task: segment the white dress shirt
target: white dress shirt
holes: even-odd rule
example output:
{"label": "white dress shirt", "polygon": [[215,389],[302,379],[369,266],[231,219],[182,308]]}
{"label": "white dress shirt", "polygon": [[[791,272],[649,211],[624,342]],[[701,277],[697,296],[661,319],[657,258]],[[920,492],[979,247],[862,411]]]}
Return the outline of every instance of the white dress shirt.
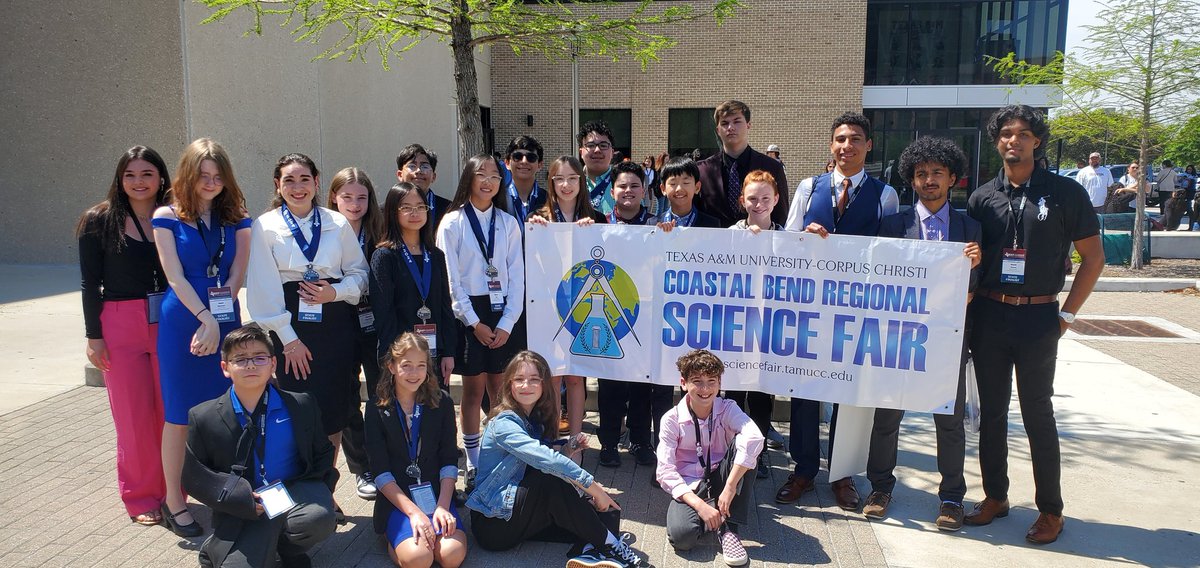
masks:
{"label": "white dress shirt", "polygon": [[[303,280],[303,275],[310,263],[303,253],[287,225],[280,210],[276,208],[257,218],[252,225],[250,256],[247,274],[247,309],[251,318],[267,331],[274,331],[284,345],[296,339],[297,335],[291,325],[292,314],[285,307],[283,283]],[[317,206],[309,215],[296,220],[304,237],[311,240],[313,213],[321,214],[321,241],[311,265],[322,279],[341,279],[339,283],[331,284],[336,293],[335,300],[356,305],[367,286],[367,264],[356,235],[346,219],[340,213]]]}
{"label": "white dress shirt", "polygon": [[1107,188],[1113,184],[1113,178],[1111,172],[1105,166],[1087,166],[1078,171],[1076,179],[1086,190],[1094,207],[1100,207],[1104,205],[1107,197]]}
{"label": "white dress shirt", "polygon": [[[447,213],[438,228],[435,245],[445,253],[452,307],[456,317],[469,327],[481,321],[471,303],[470,296],[489,296],[487,269],[488,264],[464,210],[460,208]],[[504,211],[497,210],[493,264],[497,270],[503,293],[506,297],[504,310],[496,327],[510,333],[522,313],[525,294],[525,274],[521,230],[515,218]],[[474,210],[486,239],[488,234],[492,216],[492,207],[486,211]],[[469,202],[462,207],[474,207]]]}
{"label": "white dress shirt", "polygon": [[[796,231],[801,231],[805,229],[804,217],[808,210],[813,191],[813,176],[802,180],[798,186],[785,225],[785,230]],[[881,218],[899,212],[899,201],[897,191],[886,183],[880,199],[881,213]],[[831,192],[832,204],[836,209],[837,200],[843,190],[842,181],[847,177],[835,168],[832,173],[832,182],[836,192]],[[866,174],[864,169],[848,177],[851,181],[851,192],[863,182]]]}

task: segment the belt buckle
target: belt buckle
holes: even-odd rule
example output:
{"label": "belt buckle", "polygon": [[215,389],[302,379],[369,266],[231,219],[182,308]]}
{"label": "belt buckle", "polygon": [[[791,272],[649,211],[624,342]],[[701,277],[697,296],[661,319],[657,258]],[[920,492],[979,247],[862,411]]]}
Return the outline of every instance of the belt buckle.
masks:
{"label": "belt buckle", "polygon": [[[1021,306],[1021,296],[1012,296],[1002,293],[1000,299],[1001,302],[1009,305],[1016,306]],[[1008,301],[1010,297],[1013,301]]]}

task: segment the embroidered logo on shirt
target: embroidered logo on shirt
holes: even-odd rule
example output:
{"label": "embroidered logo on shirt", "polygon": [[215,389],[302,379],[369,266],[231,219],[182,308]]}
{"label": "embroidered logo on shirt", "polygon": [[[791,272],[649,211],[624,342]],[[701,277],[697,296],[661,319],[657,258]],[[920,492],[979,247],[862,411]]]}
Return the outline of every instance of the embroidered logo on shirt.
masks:
{"label": "embroidered logo on shirt", "polygon": [[277,424],[279,424],[290,420],[290,418],[277,418],[275,422]]}
{"label": "embroidered logo on shirt", "polygon": [[1046,197],[1043,196],[1038,203],[1038,213],[1037,218],[1039,221],[1043,221],[1047,219],[1049,212],[1049,208],[1047,202]]}

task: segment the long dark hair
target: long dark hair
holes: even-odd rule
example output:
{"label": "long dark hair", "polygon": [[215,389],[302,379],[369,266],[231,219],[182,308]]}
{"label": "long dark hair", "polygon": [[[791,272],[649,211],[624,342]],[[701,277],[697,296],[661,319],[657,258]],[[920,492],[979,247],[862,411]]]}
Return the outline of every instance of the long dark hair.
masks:
{"label": "long dark hair", "polygon": [[[560,408],[559,393],[551,383],[551,373],[547,362],[543,356],[530,350],[523,350],[514,355],[504,370],[498,404],[494,403],[489,415],[489,419],[506,410],[511,410],[530,422],[542,425],[542,440],[550,440],[557,439]],[[528,416],[513,398],[512,391],[513,378],[521,364],[531,364],[542,381],[542,393]]]}
{"label": "long dark hair", "polygon": [[[283,167],[295,163],[299,163],[309,169],[316,183],[319,176],[319,172],[315,163],[309,156],[301,153],[291,153],[281,157],[278,161],[273,171],[273,179],[277,181],[281,180],[281,172]],[[285,201],[279,189],[275,188],[273,192],[273,196],[270,204],[270,209],[277,209],[286,202]],[[314,183],[315,187],[312,199],[312,205],[315,210],[318,206],[318,197],[320,189],[319,184]]]}
{"label": "long dark hair", "polygon": [[580,177],[576,200],[573,213],[575,220],[592,217],[596,211],[591,204],[587,187],[585,169],[579,159],[571,156],[560,156],[549,165],[548,172],[548,180],[550,188],[547,194],[546,204],[536,213],[550,222],[556,221],[554,214],[559,205],[552,178],[557,174],[565,170],[573,171]]}
{"label": "long dark hair", "polygon": [[77,237],[90,232],[99,237],[105,249],[111,252],[121,252],[125,246],[125,221],[132,209],[123,186],[123,174],[129,163],[135,160],[145,160],[157,169],[160,176],[160,184],[155,196],[155,206],[165,204],[171,182],[165,162],[157,152],[149,147],[139,145],[128,149],[119,159],[105,200],[93,206],[82,215],[78,222],[76,230]]}
{"label": "long dark hair", "polygon": [[[403,232],[399,219],[399,209],[403,200],[410,194],[415,193],[419,196],[424,196],[419,188],[410,182],[401,182],[394,185],[389,191],[384,201],[381,237],[378,247],[396,249],[405,245],[402,238]],[[419,232],[421,244],[427,250],[434,247],[432,213],[427,213],[426,222]],[[421,203],[425,203],[423,197]]]}
{"label": "long dark hair", "polygon": [[[483,165],[489,161],[495,165],[499,175],[503,170],[498,159],[492,155],[480,154],[470,158],[463,167],[455,195],[448,209],[451,211],[459,209],[469,202],[472,186],[476,173],[480,172]],[[492,204],[501,210],[507,212],[505,193],[506,188],[500,187],[492,200]]]}

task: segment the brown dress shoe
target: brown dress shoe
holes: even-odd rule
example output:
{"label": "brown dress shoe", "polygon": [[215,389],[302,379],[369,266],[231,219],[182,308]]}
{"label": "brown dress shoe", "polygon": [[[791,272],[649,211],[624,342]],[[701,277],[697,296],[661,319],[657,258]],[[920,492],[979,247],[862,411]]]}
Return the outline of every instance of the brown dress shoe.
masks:
{"label": "brown dress shoe", "polygon": [[788,478],[784,485],[780,488],[775,497],[775,502],[783,504],[790,504],[795,502],[805,493],[814,489],[814,484],[812,479],[802,476],[791,474]]}
{"label": "brown dress shoe", "polygon": [[944,501],[940,506],[938,516],[935,523],[939,530],[951,532],[961,529],[964,517],[964,509],[962,504],[954,502]]}
{"label": "brown dress shoe", "polygon": [[990,524],[995,518],[1002,518],[1007,516],[1009,512],[1009,504],[1007,500],[1002,501],[988,497],[976,504],[973,512],[964,518],[965,524],[975,526],[981,526]]}
{"label": "brown dress shoe", "polygon": [[831,485],[837,505],[844,510],[853,511],[857,511],[860,503],[859,496],[855,485],[851,477],[847,477],[833,482],[832,481]]}
{"label": "brown dress shoe", "polygon": [[1060,515],[1056,515],[1042,512],[1026,534],[1026,541],[1036,544],[1048,544],[1056,541],[1064,528],[1064,518]]}
{"label": "brown dress shoe", "polygon": [[867,498],[863,507],[863,515],[869,518],[880,519],[885,517],[892,498],[891,494],[881,491],[873,491]]}

